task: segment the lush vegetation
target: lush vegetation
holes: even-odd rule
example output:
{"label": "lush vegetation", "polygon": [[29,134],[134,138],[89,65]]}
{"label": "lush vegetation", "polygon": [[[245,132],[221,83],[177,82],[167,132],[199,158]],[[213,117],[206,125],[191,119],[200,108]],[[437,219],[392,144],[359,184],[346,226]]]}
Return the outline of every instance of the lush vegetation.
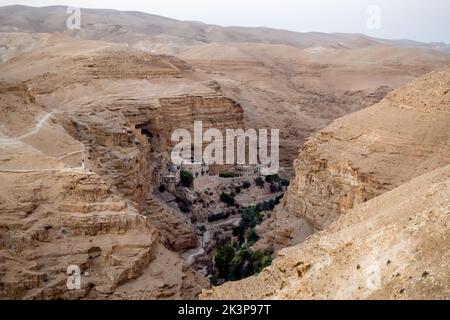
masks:
{"label": "lush vegetation", "polygon": [[208,217],[208,222],[215,222],[217,221],[226,219],[230,217],[230,212],[220,212],[222,213],[213,214],[209,214]]}
{"label": "lush vegetation", "polygon": [[232,206],[236,204],[235,195],[234,193],[230,193],[230,194],[223,192],[220,197],[221,201],[227,204],[228,206]]}
{"label": "lush vegetation", "polygon": [[288,186],[289,186],[289,181],[285,179],[282,179],[279,175],[275,174],[276,175],[270,175],[265,177],[265,181],[270,184],[270,191],[273,193],[277,193],[283,191],[284,188]]}
{"label": "lush vegetation", "polygon": [[182,170],[180,173],[180,181],[183,186],[187,188],[191,188],[193,186],[194,178],[193,174],[192,173],[188,171]]}
{"label": "lush vegetation", "polygon": [[253,251],[248,244],[242,246],[238,246],[236,244],[228,243],[220,247],[219,247],[215,256],[215,264],[218,272],[212,279],[213,283],[219,279],[223,279],[227,281],[234,281],[242,279],[258,273],[271,264],[272,260],[270,253],[265,251]]}
{"label": "lush vegetation", "polygon": [[215,265],[217,272],[212,279],[214,284],[220,279],[227,281],[233,281],[242,279],[258,273],[263,269],[271,264],[272,260],[270,251],[255,251],[250,248],[260,239],[255,229],[256,226],[262,223],[263,219],[263,211],[271,211],[279,203],[283,196],[283,194],[274,199],[260,203],[255,206],[241,209],[241,220],[240,225],[233,230],[233,235],[237,237],[237,241],[227,243],[219,247],[216,252],[214,259]]}
{"label": "lush vegetation", "polygon": [[248,229],[254,228],[258,225],[262,223],[263,219],[263,214],[262,216],[261,210],[259,210],[255,207],[248,207],[241,210],[241,221],[239,227],[234,229],[234,236],[238,236],[240,244],[246,241],[248,237]]}
{"label": "lush vegetation", "polygon": [[274,174],[276,175],[269,175],[265,177],[265,181],[268,183],[280,182],[282,179],[278,176],[280,175]]}
{"label": "lush vegetation", "polygon": [[255,180],[255,184],[260,187],[263,188],[265,183],[263,178],[261,177],[257,177]]}

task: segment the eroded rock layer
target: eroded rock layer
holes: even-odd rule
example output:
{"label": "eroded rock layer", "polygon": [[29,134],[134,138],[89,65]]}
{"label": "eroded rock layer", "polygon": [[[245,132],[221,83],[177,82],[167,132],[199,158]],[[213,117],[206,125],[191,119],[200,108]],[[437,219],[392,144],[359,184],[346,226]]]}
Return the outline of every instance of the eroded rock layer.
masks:
{"label": "eroded rock layer", "polygon": [[[263,246],[275,239],[274,244],[298,244],[280,251],[273,264],[259,275],[240,281],[227,284],[202,293],[204,299],[448,299],[450,295],[449,283],[450,203],[450,70],[429,74],[392,93],[379,104],[336,121],[308,141],[305,145],[296,164],[296,176],[276,214],[261,228],[268,233],[258,245]],[[311,226],[319,231],[312,235]]]}
{"label": "eroded rock layer", "polygon": [[[7,120],[0,129],[0,189],[0,298],[42,299],[65,298],[153,299],[195,298],[201,290],[209,285],[205,277],[189,268],[179,253],[198,246],[196,233],[188,217],[164,204],[153,195],[154,188],[159,186],[159,171],[167,166],[171,129],[185,127],[189,130],[195,120],[203,120],[205,127],[231,128],[242,127],[242,109],[238,104],[195,80],[194,71],[184,62],[170,56],[155,56],[121,46],[97,42],[75,41],[64,39],[50,40],[48,44],[14,58],[0,66],[3,81],[0,85],[1,113]],[[81,272],[81,289],[69,290],[67,270],[68,266],[78,266]]]}
{"label": "eroded rock layer", "polygon": [[261,229],[268,230],[267,239],[275,239],[275,244],[280,243],[293,245],[301,242],[311,234],[309,225],[318,230],[326,228],[349,210],[420,175],[450,163],[450,92],[450,70],[428,74],[405,87],[397,90],[387,96],[382,102],[364,110],[339,119],[306,142],[295,164],[295,177],[277,213]]}
{"label": "eroded rock layer", "polygon": [[450,299],[449,282],[450,269],[448,263],[450,256],[448,246],[450,239],[449,217],[450,213],[450,167],[447,166],[415,179],[350,211],[327,230],[316,234],[302,244],[282,250],[272,265],[257,276],[236,282],[229,283],[202,294],[202,298],[209,299]]}

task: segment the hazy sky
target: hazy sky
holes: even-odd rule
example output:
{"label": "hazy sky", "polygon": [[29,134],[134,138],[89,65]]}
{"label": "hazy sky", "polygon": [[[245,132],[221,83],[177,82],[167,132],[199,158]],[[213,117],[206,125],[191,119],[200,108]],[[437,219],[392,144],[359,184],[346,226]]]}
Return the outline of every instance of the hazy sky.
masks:
{"label": "hazy sky", "polygon": [[[69,0],[63,1],[41,0],[18,1],[0,0],[0,5],[20,4],[34,6],[57,5],[66,5],[89,8],[107,8],[125,10],[141,11],[183,20],[194,20],[202,22],[227,26],[262,26],[286,29],[303,32],[311,31],[334,32],[350,32],[361,33],[384,38],[406,38],[428,42],[437,41],[444,41],[450,44],[450,0],[146,0]],[[369,19],[368,8],[374,5],[380,9],[380,19],[374,16],[370,21],[381,22],[372,24],[370,29],[367,23]],[[376,10],[370,13],[377,15]]]}

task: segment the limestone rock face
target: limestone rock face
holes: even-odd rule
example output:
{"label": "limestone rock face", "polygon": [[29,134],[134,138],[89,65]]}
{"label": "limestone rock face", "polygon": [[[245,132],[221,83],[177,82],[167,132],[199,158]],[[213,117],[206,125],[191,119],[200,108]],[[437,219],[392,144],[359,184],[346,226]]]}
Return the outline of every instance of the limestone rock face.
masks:
{"label": "limestone rock face", "polygon": [[[449,279],[450,205],[450,70],[429,74],[394,92],[377,105],[338,120],[309,140],[304,146],[296,163],[296,176],[276,214],[260,228],[267,233],[256,246],[296,245],[279,251],[274,263],[257,276],[217,287],[202,294],[204,299],[450,299]],[[317,231],[313,236],[312,226]]]}
{"label": "limestone rock face", "polygon": [[[2,216],[1,248],[0,253],[1,277],[0,298],[39,299],[84,297],[92,290],[105,294],[111,294],[120,283],[139,276],[153,259],[158,241],[158,233],[134,207],[125,198],[115,195],[97,176],[75,171],[16,172],[0,172],[2,181],[1,190],[2,198],[0,208]],[[69,291],[65,284],[68,278],[66,271],[70,265],[77,265],[82,273],[82,289],[75,291]]]}
{"label": "limestone rock face", "polygon": [[[152,55],[112,44],[58,39],[0,65],[3,80],[0,84],[0,112],[3,118],[0,136],[0,297],[28,299],[80,298],[99,299],[192,299],[210,285],[206,278],[188,267],[179,253],[198,246],[198,239],[189,218],[161,202],[152,192],[159,186],[158,171],[167,165],[171,130],[192,124],[194,120],[202,120],[206,128],[218,126],[220,130],[242,126],[242,108],[232,100],[196,81],[193,70],[185,63],[173,57]],[[81,272],[81,289],[68,290],[68,266],[78,266]]]}
{"label": "limestone rock face", "polygon": [[317,233],[300,245],[281,250],[272,265],[257,276],[236,282],[232,282],[203,293],[201,297],[205,299],[450,299],[449,279],[450,269],[448,262],[450,255],[448,248],[450,237],[449,217],[450,213],[450,165],[417,178],[358,207],[349,211],[327,230]]}
{"label": "limestone rock face", "polygon": [[361,111],[339,119],[307,141],[294,165],[295,176],[283,201],[273,218],[260,227],[262,231],[268,230],[266,237],[274,237],[274,233],[279,233],[279,226],[293,220],[294,225],[286,225],[284,242],[293,245],[301,242],[311,234],[310,229],[323,230],[349,210],[420,175],[450,163],[450,92],[450,69],[425,75],[409,85],[390,94],[380,103]]}

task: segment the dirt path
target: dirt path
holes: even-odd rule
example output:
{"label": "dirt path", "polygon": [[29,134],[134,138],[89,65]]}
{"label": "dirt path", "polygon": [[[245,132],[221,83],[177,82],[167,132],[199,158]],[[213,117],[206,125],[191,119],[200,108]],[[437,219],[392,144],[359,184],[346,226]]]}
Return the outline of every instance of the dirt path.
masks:
{"label": "dirt path", "polygon": [[44,126],[54,113],[55,112],[50,112],[48,113],[40,119],[36,125],[33,130],[25,134],[18,137],[12,138],[8,138],[0,139],[0,143],[5,142],[19,141],[31,136],[35,134],[41,130],[43,126]]}

